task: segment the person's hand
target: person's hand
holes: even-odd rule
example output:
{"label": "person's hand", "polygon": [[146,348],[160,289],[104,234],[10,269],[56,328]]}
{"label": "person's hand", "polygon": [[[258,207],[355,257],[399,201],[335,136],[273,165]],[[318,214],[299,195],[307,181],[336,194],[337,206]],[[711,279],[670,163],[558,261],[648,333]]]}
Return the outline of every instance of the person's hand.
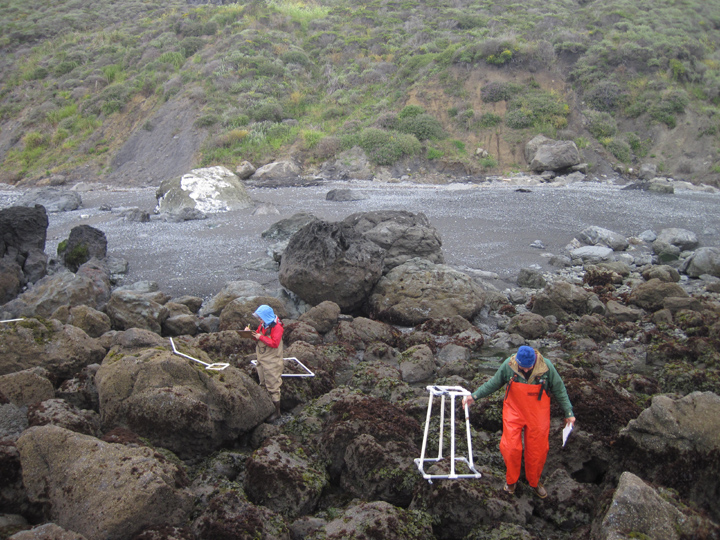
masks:
{"label": "person's hand", "polygon": [[464,408],[467,406],[471,406],[475,401],[471,395],[467,395],[469,396],[464,396],[462,400],[462,407]]}
{"label": "person's hand", "polygon": [[253,331],[252,334],[252,336],[255,340],[259,340],[260,334],[257,332]]}
{"label": "person's hand", "polygon": [[574,417],[567,417],[569,418],[565,418],[565,425],[566,427],[569,425],[574,427],[574,422],[575,424],[576,418]]}
{"label": "person's hand", "polygon": [[246,331],[247,331],[251,330],[249,326],[245,325],[247,326],[243,329]]}

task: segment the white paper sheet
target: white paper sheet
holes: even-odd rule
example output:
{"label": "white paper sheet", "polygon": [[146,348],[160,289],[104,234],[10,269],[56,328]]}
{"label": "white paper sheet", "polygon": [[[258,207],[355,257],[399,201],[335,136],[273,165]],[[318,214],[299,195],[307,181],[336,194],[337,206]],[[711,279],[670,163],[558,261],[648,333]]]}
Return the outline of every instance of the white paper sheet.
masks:
{"label": "white paper sheet", "polygon": [[568,424],[563,430],[562,435],[562,439],[563,441],[562,446],[564,447],[570,433],[573,429],[573,428],[572,424]]}

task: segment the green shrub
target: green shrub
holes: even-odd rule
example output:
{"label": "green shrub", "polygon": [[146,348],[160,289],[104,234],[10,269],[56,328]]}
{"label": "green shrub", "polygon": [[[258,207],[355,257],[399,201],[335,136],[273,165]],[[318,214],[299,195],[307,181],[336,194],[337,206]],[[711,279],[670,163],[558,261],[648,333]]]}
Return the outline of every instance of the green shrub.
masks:
{"label": "green shrub", "polygon": [[631,159],[631,147],[625,142],[616,138],[611,138],[609,139],[603,139],[602,141],[605,147],[615,158],[624,163],[629,163]]}
{"label": "green shrub", "polygon": [[74,117],[77,113],[77,105],[74,103],[61,108],[47,113],[47,120],[53,125],[57,125],[66,118],[70,118]]}
{"label": "green shrub", "polygon": [[510,100],[523,91],[523,86],[515,83],[489,83],[481,88],[481,97],[484,102],[491,103]]}
{"label": "green shrub", "polygon": [[498,164],[497,160],[493,157],[493,156],[489,155],[487,157],[483,158],[480,159],[480,164],[483,169],[491,169],[497,166]]}
{"label": "green shrub", "polygon": [[184,64],[186,57],[180,52],[166,52],[161,54],[157,61],[173,65],[177,70]]}
{"label": "green shrub", "polygon": [[502,117],[494,113],[483,113],[479,118],[478,123],[478,127],[482,129],[494,127],[502,123]]}
{"label": "green shrub", "polygon": [[453,139],[455,140],[450,141],[451,143],[457,150],[460,154],[466,154],[466,146],[464,142],[459,140]]}
{"label": "green shrub", "polygon": [[626,98],[626,96],[618,84],[610,81],[602,81],[591,87],[585,94],[584,99],[589,108],[603,112],[609,112],[617,110],[623,103]]}
{"label": "green shrub", "polygon": [[299,51],[289,51],[281,54],[281,60],[286,64],[298,64],[303,66],[307,66],[311,63],[309,58],[305,52]]}
{"label": "green shrub", "polygon": [[194,123],[194,126],[200,128],[206,128],[211,126],[217,124],[220,120],[217,114],[209,113],[210,114],[205,114],[197,118]]}
{"label": "green shrub", "polygon": [[72,61],[66,61],[61,62],[56,65],[53,71],[55,76],[62,76],[71,72],[80,65],[76,62]]}
{"label": "green shrub", "polygon": [[419,140],[438,139],[444,137],[444,132],[441,123],[435,118],[430,115],[424,113],[413,116],[400,118],[397,126],[397,130],[403,133],[412,134]]}
{"label": "green shrub", "polygon": [[125,75],[121,65],[117,64],[113,64],[102,67],[101,70],[105,76],[107,80],[108,84],[119,83],[123,82],[125,78]]}
{"label": "green shrub", "polygon": [[431,147],[430,146],[427,150],[426,158],[429,160],[439,159],[443,157],[444,156],[444,152],[442,150]]}
{"label": "green shrub", "polygon": [[280,122],[283,118],[283,108],[279,103],[271,102],[263,103],[254,108],[250,113],[252,119],[257,122],[262,122],[266,121],[273,122]]}
{"label": "green shrub", "polygon": [[327,120],[331,120],[339,118],[345,116],[346,112],[343,108],[335,106],[329,106],[324,109],[321,115],[322,119]]}
{"label": "green shrub", "polygon": [[421,145],[415,136],[373,128],[366,128],[360,133],[359,142],[360,147],[365,151],[371,161],[378,165],[391,165],[406,156],[410,156],[418,154],[421,149]]}
{"label": "green shrub", "polygon": [[498,65],[503,65],[511,61],[513,57],[513,52],[509,49],[505,49],[499,53],[490,55],[485,59],[489,64]]}
{"label": "green shrub", "polygon": [[205,40],[199,37],[191,36],[183,39],[180,43],[180,49],[182,53],[185,58],[189,58],[205,46]]}
{"label": "green shrub", "polygon": [[27,74],[26,79],[29,80],[41,80],[47,77],[49,73],[47,69],[43,67],[37,67]]}
{"label": "green shrub", "polygon": [[311,150],[317,147],[318,144],[325,134],[323,132],[315,130],[302,130],[301,134],[306,148]]}
{"label": "green shrub", "polygon": [[130,89],[124,84],[115,84],[107,87],[100,93],[101,110],[106,116],[120,111],[130,99],[131,93]]}
{"label": "green shrub", "polygon": [[23,137],[23,143],[26,150],[31,150],[44,147],[47,145],[48,141],[46,135],[38,132],[30,132]]}
{"label": "green shrub", "polygon": [[523,129],[531,127],[533,125],[534,121],[531,113],[524,109],[514,109],[507,113],[504,119],[506,125],[513,129]]}
{"label": "green shrub", "polygon": [[617,133],[617,127],[615,119],[608,112],[591,111],[587,111],[586,115],[588,122],[588,130],[596,139],[611,138]]}
{"label": "green shrub", "polygon": [[425,113],[425,110],[421,106],[415,105],[407,105],[402,109],[398,115],[398,119],[402,120],[415,117],[421,115]]}

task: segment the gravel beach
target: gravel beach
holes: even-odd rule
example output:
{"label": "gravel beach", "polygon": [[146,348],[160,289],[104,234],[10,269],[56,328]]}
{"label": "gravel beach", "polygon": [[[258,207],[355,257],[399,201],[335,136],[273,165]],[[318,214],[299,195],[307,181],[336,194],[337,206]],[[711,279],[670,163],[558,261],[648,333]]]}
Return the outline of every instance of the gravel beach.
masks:
{"label": "gravel beach", "polygon": [[[259,259],[269,259],[268,250],[272,243],[259,235],[274,223],[299,212],[308,212],[323,220],[338,221],[353,213],[377,210],[405,210],[424,213],[441,235],[446,264],[461,269],[472,269],[497,274],[494,285],[501,287],[513,284],[519,270],[524,267],[549,268],[548,255],[562,253],[565,246],[585,228],[593,225],[606,228],[629,237],[647,230],[659,231],[673,226],[694,231],[703,246],[720,246],[720,194],[693,190],[678,190],[670,195],[623,189],[619,185],[585,182],[561,186],[544,184],[529,186],[504,183],[430,185],[409,183],[356,182],[327,182],[314,187],[248,188],[251,198],[259,205],[271,205],[279,212],[253,216],[254,208],[207,215],[209,219],[170,224],[154,218],[148,223],[127,222],[120,216],[122,210],[135,207],[153,213],[156,202],[154,188],[128,189],[85,185],[81,191],[82,207],[74,211],[50,214],[46,252],[53,257],[59,242],[67,238],[73,226],[87,224],[104,231],[108,240],[108,255],[128,260],[130,269],[123,283],[147,280],[158,282],[161,290],[174,296],[189,294],[207,298],[217,294],[227,281],[247,279],[257,281],[273,288],[279,286],[276,272],[249,270],[244,266]],[[366,199],[346,202],[326,201],[327,191],[347,187],[363,195]],[[16,190],[0,190],[0,208],[11,206],[22,193]],[[543,247],[531,247],[538,240]]]}

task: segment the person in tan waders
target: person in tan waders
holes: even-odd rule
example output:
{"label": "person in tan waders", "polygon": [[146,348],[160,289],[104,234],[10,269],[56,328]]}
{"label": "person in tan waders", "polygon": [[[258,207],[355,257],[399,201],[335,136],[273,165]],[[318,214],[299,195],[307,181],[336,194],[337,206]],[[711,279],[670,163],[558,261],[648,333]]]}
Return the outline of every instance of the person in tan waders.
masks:
{"label": "person in tan waders", "polygon": [[547,492],[540,481],[549,448],[550,410],[550,393],[558,401],[565,415],[565,425],[574,425],[575,419],[565,386],[555,367],[536,350],[528,346],[521,346],[516,353],[505,360],[492,378],[470,395],[463,398],[462,406],[471,405],[478,399],[486,397],[507,383],[503,407],[503,429],[500,445],[500,450],[506,465],[506,482],[504,490],[513,495],[520,476],[523,450],[523,430],[525,446],[525,475],[528,482],[538,496],[545,499]]}
{"label": "person in tan waders", "polygon": [[[269,393],[275,407],[275,412],[266,420],[273,421],[280,417],[280,390],[282,382],[281,378],[284,366],[283,357],[283,345],[282,338],[284,330],[282,323],[269,305],[260,305],[253,314],[260,321],[260,325],[252,335],[256,341],[257,369],[261,386]],[[245,330],[251,330],[247,326]]]}

